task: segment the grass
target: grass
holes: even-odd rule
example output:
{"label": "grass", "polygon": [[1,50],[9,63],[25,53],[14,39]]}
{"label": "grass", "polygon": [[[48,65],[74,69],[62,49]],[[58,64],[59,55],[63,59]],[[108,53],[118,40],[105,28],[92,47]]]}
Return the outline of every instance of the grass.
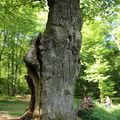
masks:
{"label": "grass", "polygon": [[14,116],[18,116],[22,115],[28,106],[29,102],[24,100],[25,101],[21,100],[0,100],[0,111],[3,111],[8,113],[9,115]]}
{"label": "grass", "polygon": [[[120,120],[120,104],[112,105],[112,108],[109,110],[107,110],[105,106],[97,103],[96,102],[94,110],[90,111],[82,111],[80,115],[80,118],[76,119],[79,120]],[[14,117],[21,116],[24,112],[25,110],[28,106],[29,102],[25,100],[15,100],[17,99],[3,100],[4,99],[0,100],[0,111],[4,111],[8,113],[10,115]],[[75,100],[74,107],[76,109],[78,104],[80,104],[78,103],[82,101],[79,101]]]}
{"label": "grass", "polygon": [[120,105],[119,104],[117,105],[113,105],[111,109],[109,110],[104,107],[106,106],[97,103],[95,106],[95,109],[92,111],[82,111],[80,116],[82,120],[120,120]]}

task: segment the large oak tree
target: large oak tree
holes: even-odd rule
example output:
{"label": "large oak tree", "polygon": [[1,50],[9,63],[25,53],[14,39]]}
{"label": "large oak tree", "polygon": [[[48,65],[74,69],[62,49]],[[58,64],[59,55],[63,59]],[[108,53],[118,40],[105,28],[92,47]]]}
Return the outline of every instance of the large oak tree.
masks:
{"label": "large oak tree", "polygon": [[32,93],[31,98],[30,105],[27,111],[21,118],[21,119],[25,120],[29,119],[40,120],[73,120],[74,118],[73,105],[73,97],[74,91],[75,79],[79,72],[79,54],[81,42],[81,34],[80,32],[82,23],[80,15],[79,0],[47,0],[49,8],[49,12],[48,19],[45,32],[43,34],[39,34],[38,36],[33,42],[30,49],[24,58],[27,67],[28,73],[26,77],[27,82],[30,88]]}

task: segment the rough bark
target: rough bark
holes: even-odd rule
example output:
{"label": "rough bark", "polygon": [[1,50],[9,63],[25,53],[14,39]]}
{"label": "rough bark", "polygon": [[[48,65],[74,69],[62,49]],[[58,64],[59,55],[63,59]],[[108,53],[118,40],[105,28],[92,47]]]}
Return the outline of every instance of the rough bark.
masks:
{"label": "rough bark", "polygon": [[[39,36],[34,40],[30,50],[28,52],[24,59],[25,62],[28,70],[28,74],[29,78],[33,81],[35,96],[32,103],[34,106],[32,109],[32,119],[37,120],[72,120],[74,119],[73,110],[73,101],[74,89],[75,79],[79,72],[79,53],[81,42],[81,35],[80,33],[82,22],[81,22],[79,6],[79,0],[48,0],[49,12],[48,21],[46,27],[46,31],[42,34],[44,35],[39,34]],[[27,119],[27,117],[25,118],[23,119]]]}

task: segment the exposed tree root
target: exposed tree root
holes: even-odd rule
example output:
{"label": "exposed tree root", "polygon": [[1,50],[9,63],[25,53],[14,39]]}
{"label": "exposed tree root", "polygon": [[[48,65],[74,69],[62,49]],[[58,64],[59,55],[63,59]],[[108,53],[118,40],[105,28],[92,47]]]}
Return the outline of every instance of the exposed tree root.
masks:
{"label": "exposed tree root", "polygon": [[21,118],[18,120],[32,120],[33,113],[29,111],[28,111],[24,113],[22,117],[21,115]]}

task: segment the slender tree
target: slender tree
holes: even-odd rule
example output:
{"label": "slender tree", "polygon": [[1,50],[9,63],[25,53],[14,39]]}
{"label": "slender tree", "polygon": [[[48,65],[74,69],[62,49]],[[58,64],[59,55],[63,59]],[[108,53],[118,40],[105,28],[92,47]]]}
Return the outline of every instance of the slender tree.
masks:
{"label": "slender tree", "polygon": [[39,34],[38,36],[33,42],[30,49],[24,58],[24,60],[26,64],[28,72],[28,76],[26,76],[26,79],[30,88],[32,93],[30,105],[28,110],[25,115],[22,116],[21,119],[29,119],[31,118],[37,120],[72,120],[74,119],[73,108],[73,101],[74,89],[75,79],[77,75],[79,72],[79,53],[81,42],[81,34],[80,32],[82,23],[80,15],[79,0],[66,0],[68,1],[63,0],[59,1],[60,0],[46,0],[48,1],[49,11],[48,19],[45,32],[44,31],[43,35]]}

